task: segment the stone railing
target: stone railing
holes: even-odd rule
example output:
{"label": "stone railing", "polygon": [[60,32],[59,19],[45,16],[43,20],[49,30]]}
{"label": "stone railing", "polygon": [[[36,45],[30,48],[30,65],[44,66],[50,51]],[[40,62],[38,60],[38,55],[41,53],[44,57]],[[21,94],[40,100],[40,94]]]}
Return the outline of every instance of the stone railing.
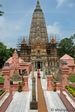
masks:
{"label": "stone railing", "polygon": [[67,99],[65,95],[64,95],[62,91],[61,90],[60,94],[58,94],[60,98],[64,104],[67,110],[64,111],[68,112],[66,111],[71,112],[75,112],[75,109],[72,105]]}
{"label": "stone railing", "polygon": [[[0,112],[5,112],[7,108],[10,103],[12,101],[12,93],[10,93],[8,94],[7,93],[2,96],[1,100],[0,100]],[[7,95],[6,94],[7,94]],[[6,95],[6,96],[5,96]],[[4,99],[3,99],[4,98]],[[1,101],[2,100],[2,101]]]}
{"label": "stone railing", "polygon": [[0,101],[2,98],[7,92],[5,91],[0,97]]}
{"label": "stone railing", "polygon": [[66,92],[73,101],[75,101],[75,97],[74,97],[68,92],[69,91],[65,89]]}

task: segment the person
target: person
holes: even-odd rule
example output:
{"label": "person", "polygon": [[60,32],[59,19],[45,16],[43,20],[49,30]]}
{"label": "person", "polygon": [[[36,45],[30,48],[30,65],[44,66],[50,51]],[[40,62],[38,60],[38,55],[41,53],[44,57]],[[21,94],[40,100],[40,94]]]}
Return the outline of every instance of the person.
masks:
{"label": "person", "polygon": [[40,70],[38,68],[37,75],[39,79],[40,77]]}

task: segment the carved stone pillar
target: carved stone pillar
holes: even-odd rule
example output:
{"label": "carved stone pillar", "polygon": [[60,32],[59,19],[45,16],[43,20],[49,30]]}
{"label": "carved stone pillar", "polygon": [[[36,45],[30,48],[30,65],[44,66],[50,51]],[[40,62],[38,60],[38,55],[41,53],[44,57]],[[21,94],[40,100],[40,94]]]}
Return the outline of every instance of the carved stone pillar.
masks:
{"label": "carved stone pillar", "polygon": [[28,80],[28,76],[25,76],[24,79],[24,85],[23,89],[24,91],[28,91],[29,89]]}
{"label": "carved stone pillar", "polygon": [[4,78],[4,88],[6,91],[10,91],[10,71],[9,67],[4,67],[2,70],[2,71]]}
{"label": "carved stone pillar", "polygon": [[52,91],[53,90],[53,86],[52,82],[53,80],[53,76],[51,75],[47,75],[47,89],[48,91]]}
{"label": "carved stone pillar", "polygon": [[69,68],[67,67],[63,68],[62,69],[62,86],[64,90],[66,88],[64,87],[68,85],[68,78]]}
{"label": "carved stone pillar", "polygon": [[57,92],[59,90],[61,90],[61,83],[59,82],[60,83],[56,83],[56,88]]}
{"label": "carved stone pillar", "polygon": [[36,80],[34,76],[32,79],[32,101],[30,103],[30,109],[37,109],[38,108],[38,104],[36,100]]}

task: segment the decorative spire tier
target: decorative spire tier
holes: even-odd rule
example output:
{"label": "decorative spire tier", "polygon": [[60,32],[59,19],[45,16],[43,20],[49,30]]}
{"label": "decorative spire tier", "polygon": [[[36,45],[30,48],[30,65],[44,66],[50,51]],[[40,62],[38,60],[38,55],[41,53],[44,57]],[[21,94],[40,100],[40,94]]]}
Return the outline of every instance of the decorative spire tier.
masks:
{"label": "decorative spire tier", "polygon": [[40,10],[42,11],[42,9],[41,9],[39,0],[37,0],[37,2],[36,6],[35,11]]}

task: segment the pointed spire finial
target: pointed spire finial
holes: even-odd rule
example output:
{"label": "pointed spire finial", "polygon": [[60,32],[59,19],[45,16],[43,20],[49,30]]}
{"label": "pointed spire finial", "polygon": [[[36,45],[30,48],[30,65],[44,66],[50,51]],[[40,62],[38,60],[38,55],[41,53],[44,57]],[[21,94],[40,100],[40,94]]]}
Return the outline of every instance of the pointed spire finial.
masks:
{"label": "pointed spire finial", "polygon": [[41,9],[39,0],[37,0],[36,9]]}
{"label": "pointed spire finial", "polygon": [[25,44],[26,46],[26,40],[24,36],[23,37],[21,44]]}
{"label": "pointed spire finial", "polygon": [[37,0],[37,4],[40,4],[39,1],[40,0]]}
{"label": "pointed spire finial", "polygon": [[15,49],[12,56],[14,58],[18,58],[18,54],[16,49]]}

